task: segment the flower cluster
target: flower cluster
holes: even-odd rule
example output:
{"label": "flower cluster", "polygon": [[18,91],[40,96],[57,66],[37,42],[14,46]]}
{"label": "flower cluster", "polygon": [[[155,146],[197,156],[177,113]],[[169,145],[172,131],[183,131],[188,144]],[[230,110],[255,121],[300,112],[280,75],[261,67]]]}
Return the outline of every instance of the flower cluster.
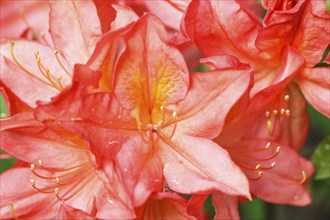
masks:
{"label": "flower cluster", "polygon": [[[238,202],[258,197],[269,202],[302,206],[311,203],[307,185],[314,171],[313,165],[298,154],[308,135],[309,119],[306,109],[307,102],[324,115],[330,118],[330,69],[316,63],[330,63],[330,55],[322,59],[330,43],[330,16],[323,0],[263,0],[262,4],[257,1],[231,0],[134,1],[69,0],[65,1],[43,1],[1,2],[1,70],[0,89],[11,117],[1,119],[0,138],[2,150],[19,160],[13,167],[0,175],[0,219],[201,219],[206,217],[202,209],[206,198],[211,195],[217,219],[238,219]],[[206,71],[195,72],[197,66]]]}

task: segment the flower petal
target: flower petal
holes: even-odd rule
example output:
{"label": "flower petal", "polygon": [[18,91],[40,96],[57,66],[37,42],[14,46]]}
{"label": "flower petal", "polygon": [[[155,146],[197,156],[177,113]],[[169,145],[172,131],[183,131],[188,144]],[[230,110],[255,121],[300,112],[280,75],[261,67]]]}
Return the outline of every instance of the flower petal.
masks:
{"label": "flower petal", "polygon": [[238,200],[236,196],[231,196],[224,194],[220,192],[215,192],[213,193],[212,194],[212,203],[214,207],[216,212],[216,217],[215,215],[214,219],[221,220],[231,219],[234,220],[238,220],[240,219],[238,209]]}
{"label": "flower petal", "polygon": [[330,81],[329,68],[325,67],[320,68],[305,68],[301,75],[296,79],[307,101],[317,110],[329,118],[330,116]]}
{"label": "flower petal", "polygon": [[158,154],[157,149],[153,149],[151,145],[144,143],[140,136],[133,137],[125,143],[124,143],[117,155],[116,158],[117,165],[121,171],[124,182],[126,186],[132,197],[133,205],[136,206],[141,206],[148,198],[152,192],[156,191],[160,191],[163,185],[163,164]]}
{"label": "flower petal", "polygon": [[188,71],[183,58],[177,49],[170,45],[165,41],[166,33],[164,28],[158,19],[151,15],[145,15],[138,21],[128,34],[125,42],[127,48],[119,59],[116,70],[115,89],[115,93],[119,101],[124,108],[131,109],[138,109],[145,112],[158,111],[159,112],[152,115],[160,116],[159,109],[161,105],[165,106],[179,101],[186,96],[188,80]]}
{"label": "flower petal", "polygon": [[[249,87],[250,86],[251,74],[250,69],[245,65],[237,64],[232,66],[233,62],[230,56],[228,64],[223,64],[223,68],[205,72],[191,74],[191,86],[187,95],[183,101],[178,104],[177,109],[177,131],[194,136],[194,135],[211,139],[216,137],[220,132],[224,123],[226,116],[230,109]],[[213,57],[206,60],[211,63],[211,59],[217,62],[217,57]]]}
{"label": "flower petal", "polygon": [[72,67],[76,63],[86,63],[91,55],[99,38],[102,35],[100,22],[95,4],[91,0],[85,1],[73,1],[50,1],[50,5],[51,9],[50,14],[50,31],[56,48],[61,51]]}
{"label": "flower petal", "polygon": [[[53,194],[53,196],[48,194],[38,193],[33,189],[29,180],[35,177],[33,175],[29,168],[13,168],[5,172],[0,175],[0,193],[1,197],[0,204],[0,213],[1,219],[11,219],[15,218],[14,215],[18,218],[41,219],[56,219],[60,203]],[[10,208],[8,207],[13,206]]]}
{"label": "flower petal", "polygon": [[[194,193],[204,193],[215,189],[231,195],[241,195],[250,198],[248,183],[244,175],[236,165],[230,160],[228,153],[212,141],[202,138],[193,137],[185,135],[181,135],[180,137],[174,136],[171,141],[163,137],[162,138],[163,143],[160,145],[163,152],[164,164],[164,173],[168,186],[173,190],[178,192],[187,194]],[[212,156],[212,160],[210,160],[210,156]]]}
{"label": "flower petal", "polygon": [[[10,88],[11,91],[29,106],[34,107],[37,100],[48,100],[57,93],[65,86],[71,83],[71,75],[70,77],[71,68],[66,63],[63,57],[59,54],[56,54],[64,67],[63,69],[57,60],[53,49],[34,42],[20,39],[0,45],[1,47],[1,81],[5,87]],[[67,70],[70,73],[66,73]]]}

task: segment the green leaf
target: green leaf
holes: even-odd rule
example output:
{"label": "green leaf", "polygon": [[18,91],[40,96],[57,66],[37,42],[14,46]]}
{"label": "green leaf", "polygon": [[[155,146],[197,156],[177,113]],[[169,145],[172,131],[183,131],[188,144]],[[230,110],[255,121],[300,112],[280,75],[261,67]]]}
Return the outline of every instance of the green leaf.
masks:
{"label": "green leaf", "polygon": [[311,159],[314,164],[316,169],[316,173],[314,178],[318,180],[330,178],[330,136],[328,136],[319,144],[313,154]]}
{"label": "green leaf", "polygon": [[0,118],[6,117],[8,116],[8,112],[6,106],[3,96],[0,94]]}

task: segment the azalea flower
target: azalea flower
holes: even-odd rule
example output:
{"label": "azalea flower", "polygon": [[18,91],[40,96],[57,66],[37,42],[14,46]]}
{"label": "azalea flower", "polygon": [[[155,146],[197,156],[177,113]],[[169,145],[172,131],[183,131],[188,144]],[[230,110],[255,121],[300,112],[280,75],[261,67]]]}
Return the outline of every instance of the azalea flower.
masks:
{"label": "azalea flower", "polygon": [[60,217],[68,218],[84,212],[93,217],[100,219],[115,218],[113,219],[123,218],[130,219],[135,217],[134,211],[130,205],[130,200],[127,200],[127,194],[120,183],[118,174],[114,171],[112,176],[108,176],[105,172],[108,168],[113,169],[111,162],[105,163],[103,167],[99,167],[95,162],[95,156],[89,151],[88,147],[82,139],[71,133],[60,128],[56,133],[50,130],[43,124],[35,120],[31,113],[21,113],[10,118],[1,120],[1,132],[0,139],[2,149],[29,165],[29,166],[24,165],[15,167],[5,172],[0,175],[1,193],[0,211],[1,215],[1,219],[23,218],[54,219]]}
{"label": "azalea flower", "polygon": [[[92,148],[93,153],[100,158],[97,164],[102,164],[101,155],[106,159],[115,161],[116,165],[121,171],[125,185],[131,197],[135,207],[141,206],[154,191],[159,191],[164,187],[180,193],[207,192],[214,189],[225,192],[231,195],[238,195],[249,197],[247,181],[237,166],[233,164],[226,152],[212,141],[219,133],[223,125],[224,119],[230,108],[247,88],[250,82],[249,66],[236,64],[223,58],[222,67],[211,71],[189,75],[182,56],[177,49],[168,43],[165,38],[166,34],[163,26],[158,19],[151,15],[145,15],[136,22],[124,37],[125,50],[121,53],[116,63],[114,73],[113,88],[114,94],[103,90],[99,85],[104,78],[100,71],[96,72],[85,66],[76,66],[75,75],[76,82],[70,89],[64,92],[47,104],[38,106],[35,112],[37,119],[51,126],[61,126],[79,135],[87,141]],[[111,42],[103,41],[105,50],[100,50],[99,58],[101,62],[95,62],[104,67],[112,59],[107,50],[111,51]],[[89,79],[86,74],[82,77],[85,72],[90,72]]]}
{"label": "azalea flower", "polygon": [[[5,88],[6,95],[10,101],[12,106],[12,114],[29,109],[34,108],[37,100],[48,100],[60,92],[71,83],[73,66],[77,63],[87,63],[93,52],[98,41],[103,33],[120,29],[130,23],[137,16],[132,12],[124,7],[104,2],[83,1],[50,1],[50,32],[54,47],[45,45],[35,41],[30,41],[25,39],[5,38],[1,39],[1,73],[0,86]],[[127,15],[126,19],[122,19],[123,14]],[[89,14],[87,19],[83,14]],[[107,9],[107,13],[102,12]]]}
{"label": "azalea flower", "polygon": [[[236,57],[241,61],[251,65],[255,74],[255,85],[252,91],[253,96],[263,89],[277,82],[280,69],[281,60],[288,46],[295,49],[304,59],[304,66],[296,74],[294,81],[298,84],[306,99],[311,105],[326,116],[330,117],[329,106],[329,92],[330,80],[328,76],[328,69],[324,67],[313,68],[317,63],[321,61],[323,54],[330,42],[328,37],[330,32],[330,16],[326,9],[323,1],[264,1],[264,5],[269,9],[263,23],[251,16],[249,12],[243,6],[240,1],[196,1],[191,3],[185,17],[186,31],[190,38],[191,37],[202,52],[209,56],[224,54],[228,54]],[[194,19],[197,17],[201,19]]]}

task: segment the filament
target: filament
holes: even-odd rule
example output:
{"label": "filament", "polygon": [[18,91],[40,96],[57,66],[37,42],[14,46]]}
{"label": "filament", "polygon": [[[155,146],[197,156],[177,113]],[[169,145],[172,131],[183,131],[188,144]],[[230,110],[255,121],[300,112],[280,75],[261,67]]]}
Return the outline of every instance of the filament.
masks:
{"label": "filament", "polygon": [[14,208],[13,204],[9,204],[8,207],[13,218],[15,219],[19,219],[16,214],[14,210]]}
{"label": "filament", "polygon": [[72,74],[66,69],[60,60],[58,56],[58,50],[55,50],[54,53],[55,56],[57,61],[66,74],[72,78]]}

